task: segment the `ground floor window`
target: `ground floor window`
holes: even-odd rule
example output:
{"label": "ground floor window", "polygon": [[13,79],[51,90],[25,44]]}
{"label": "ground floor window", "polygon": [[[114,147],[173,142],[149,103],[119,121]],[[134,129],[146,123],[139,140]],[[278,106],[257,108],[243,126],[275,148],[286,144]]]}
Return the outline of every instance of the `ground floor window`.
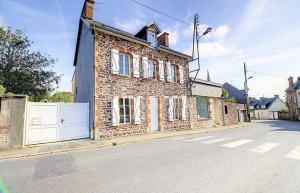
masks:
{"label": "ground floor window", "polygon": [[197,113],[200,118],[206,118],[210,117],[208,115],[208,106],[207,97],[201,96],[196,96],[196,97]]}
{"label": "ground floor window", "polygon": [[173,118],[174,120],[179,119],[179,99],[178,98],[174,98],[173,101]]}
{"label": "ground floor window", "polygon": [[299,111],[296,107],[295,112],[296,115],[297,113],[298,115]]}
{"label": "ground floor window", "polygon": [[119,105],[120,119],[120,123],[131,123],[131,110],[130,99],[128,98],[119,98]]}

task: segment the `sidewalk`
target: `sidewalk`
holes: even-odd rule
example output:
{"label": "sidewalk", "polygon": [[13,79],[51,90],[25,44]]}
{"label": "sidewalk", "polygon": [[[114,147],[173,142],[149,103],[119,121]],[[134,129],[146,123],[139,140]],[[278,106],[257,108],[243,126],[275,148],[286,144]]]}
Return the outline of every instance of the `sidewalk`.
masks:
{"label": "sidewalk", "polygon": [[50,154],[81,150],[106,147],[138,142],[156,139],[166,138],[170,137],[195,134],[209,132],[239,128],[249,126],[257,123],[243,122],[245,123],[240,123],[235,125],[227,126],[220,126],[212,128],[207,128],[199,130],[186,130],[182,131],[162,132],[154,132],[149,134],[124,137],[105,139],[99,140],[85,139],[81,139],[68,141],[34,145],[28,146],[18,149],[9,149],[0,151],[0,160],[33,156]]}

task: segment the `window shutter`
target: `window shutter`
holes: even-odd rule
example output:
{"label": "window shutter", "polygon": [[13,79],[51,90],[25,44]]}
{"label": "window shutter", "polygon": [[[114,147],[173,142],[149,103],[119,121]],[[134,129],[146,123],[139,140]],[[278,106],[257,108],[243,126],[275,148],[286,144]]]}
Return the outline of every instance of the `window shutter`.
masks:
{"label": "window shutter", "polygon": [[167,81],[170,82],[171,80],[171,66],[169,62],[167,62]]}
{"label": "window shutter", "polygon": [[183,76],[183,67],[181,66],[179,66],[179,70],[180,82],[182,85],[184,83]]}
{"label": "window shutter", "polygon": [[137,55],[133,55],[133,67],[134,77],[137,77],[138,79],[139,75],[139,56]]}
{"label": "window shutter", "polygon": [[186,96],[182,96],[182,120],[186,120]]}
{"label": "window shutter", "polygon": [[117,96],[113,98],[111,104],[111,111],[112,119],[111,117],[112,122],[112,126],[118,126],[119,124],[119,96],[118,98]]}
{"label": "window shutter", "polygon": [[173,121],[173,98],[169,98],[169,106],[168,110],[169,116],[169,121]]}
{"label": "window shutter", "polygon": [[140,124],[140,98],[135,98],[134,101],[134,111],[135,121],[134,119],[135,123],[136,124]]}
{"label": "window shutter", "polygon": [[161,81],[164,81],[164,66],[163,61],[159,61],[159,76]]}
{"label": "window shutter", "polygon": [[112,49],[111,52],[111,70],[112,74],[119,74],[119,57],[118,50],[114,49]]}
{"label": "window shutter", "polygon": [[149,76],[148,58],[146,57],[142,57],[143,72],[143,78],[148,78]]}

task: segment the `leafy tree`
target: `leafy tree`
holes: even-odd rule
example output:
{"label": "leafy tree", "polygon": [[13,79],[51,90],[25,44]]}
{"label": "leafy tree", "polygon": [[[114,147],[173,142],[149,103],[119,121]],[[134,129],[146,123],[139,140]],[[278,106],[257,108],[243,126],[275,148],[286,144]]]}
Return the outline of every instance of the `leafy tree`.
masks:
{"label": "leafy tree", "polygon": [[63,91],[64,92],[58,92],[52,95],[51,99],[49,100],[52,102],[64,102],[68,103],[71,102],[71,92],[67,92]]}
{"label": "leafy tree", "polygon": [[225,99],[225,102],[234,103],[236,103],[236,99],[233,97]]}
{"label": "leafy tree", "polygon": [[0,95],[6,94],[5,93],[6,89],[1,85],[0,86]]}
{"label": "leafy tree", "polygon": [[49,101],[51,100],[51,96],[49,92],[41,93],[37,92],[39,93],[36,94],[28,97],[28,101],[35,102],[43,102],[45,100]]}
{"label": "leafy tree", "polygon": [[57,75],[57,73],[49,69],[58,61],[48,56],[42,56],[40,52],[31,52],[29,48],[33,42],[32,42],[25,36],[24,31],[20,30],[16,30],[15,32],[12,32],[10,27],[6,28],[0,26],[0,85],[4,86],[8,92],[12,92],[18,94],[26,94],[30,96],[34,96],[44,94],[55,90],[55,83],[57,86],[61,78],[61,75]]}
{"label": "leafy tree", "polygon": [[283,108],[279,111],[283,113],[288,113],[290,111],[286,108]]}
{"label": "leafy tree", "polygon": [[222,89],[222,94],[223,94],[225,98],[227,98],[229,93],[228,93],[227,89],[223,88]]}
{"label": "leafy tree", "polygon": [[0,86],[0,97],[4,97],[11,98],[13,97],[13,93],[9,92],[4,92],[6,91],[6,87],[5,89],[1,84]]}

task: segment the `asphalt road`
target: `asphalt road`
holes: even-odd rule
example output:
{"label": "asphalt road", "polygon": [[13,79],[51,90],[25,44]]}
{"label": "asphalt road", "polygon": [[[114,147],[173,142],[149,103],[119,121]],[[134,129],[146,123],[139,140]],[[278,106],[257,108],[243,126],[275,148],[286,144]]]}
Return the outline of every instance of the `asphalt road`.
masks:
{"label": "asphalt road", "polygon": [[73,192],[136,192],[140,193],[155,192],[203,192],[207,193],[236,192],[241,193],[245,192],[300,193],[300,122],[286,121],[260,121],[257,125],[241,128],[193,135],[182,137],[162,139],[119,146],[57,154],[0,161],[0,189],[5,190],[5,185],[10,192]]}

